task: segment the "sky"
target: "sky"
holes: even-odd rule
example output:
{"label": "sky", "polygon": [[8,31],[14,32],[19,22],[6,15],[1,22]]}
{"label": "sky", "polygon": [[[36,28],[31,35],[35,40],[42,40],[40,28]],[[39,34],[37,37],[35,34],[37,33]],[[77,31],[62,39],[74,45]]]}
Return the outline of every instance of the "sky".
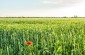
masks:
{"label": "sky", "polygon": [[71,17],[75,15],[79,16],[80,17],[85,17],[85,0],[0,0],[0,16],[2,17],[6,16],[4,17],[8,16],[12,16],[10,17],[17,16],[15,17],[19,16],[23,16],[30,17],[28,16],[33,17],[65,17],[63,16]]}

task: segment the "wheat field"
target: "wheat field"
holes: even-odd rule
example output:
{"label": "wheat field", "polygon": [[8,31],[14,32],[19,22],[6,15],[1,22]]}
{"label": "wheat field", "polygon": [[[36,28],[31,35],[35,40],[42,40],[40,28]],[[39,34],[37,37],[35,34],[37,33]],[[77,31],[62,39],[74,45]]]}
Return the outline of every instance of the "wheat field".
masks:
{"label": "wheat field", "polygon": [[[85,55],[85,19],[83,18],[41,18],[43,19],[39,18],[0,18],[0,55]],[[27,41],[31,41],[32,43],[32,45],[28,45],[27,47],[26,43]]]}

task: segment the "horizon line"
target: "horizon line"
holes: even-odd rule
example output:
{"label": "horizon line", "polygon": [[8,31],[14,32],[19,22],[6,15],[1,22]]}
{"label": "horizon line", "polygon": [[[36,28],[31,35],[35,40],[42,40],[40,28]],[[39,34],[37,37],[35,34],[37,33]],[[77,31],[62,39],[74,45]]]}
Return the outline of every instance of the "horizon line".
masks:
{"label": "horizon line", "polygon": [[85,18],[85,17],[74,16],[70,17],[65,16],[61,17],[39,17],[33,16],[35,17],[27,16],[29,17],[23,16],[14,16],[16,17],[12,16],[5,16],[7,17],[4,16],[2,17],[0,17],[1,18]]}

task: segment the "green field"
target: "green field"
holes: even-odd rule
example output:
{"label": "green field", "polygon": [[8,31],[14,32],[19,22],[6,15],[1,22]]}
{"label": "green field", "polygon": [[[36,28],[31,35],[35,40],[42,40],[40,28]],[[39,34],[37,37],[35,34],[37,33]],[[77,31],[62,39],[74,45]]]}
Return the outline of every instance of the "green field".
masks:
{"label": "green field", "polygon": [[[50,19],[52,18],[46,18],[48,19],[44,18],[40,19],[41,18],[3,18],[5,19],[0,18],[0,55],[85,55],[85,20],[83,17],[82,19],[80,18],[54,18]],[[32,41],[33,43],[32,45],[28,46],[26,46],[26,42],[28,41]]]}

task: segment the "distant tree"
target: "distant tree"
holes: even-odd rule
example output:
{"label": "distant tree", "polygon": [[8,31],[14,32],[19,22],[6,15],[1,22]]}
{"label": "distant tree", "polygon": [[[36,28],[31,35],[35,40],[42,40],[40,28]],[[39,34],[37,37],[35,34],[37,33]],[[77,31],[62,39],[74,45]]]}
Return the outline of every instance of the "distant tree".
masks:
{"label": "distant tree", "polygon": [[67,18],[65,15],[63,18]]}
{"label": "distant tree", "polygon": [[79,16],[75,15],[74,14],[74,18],[77,18]]}

